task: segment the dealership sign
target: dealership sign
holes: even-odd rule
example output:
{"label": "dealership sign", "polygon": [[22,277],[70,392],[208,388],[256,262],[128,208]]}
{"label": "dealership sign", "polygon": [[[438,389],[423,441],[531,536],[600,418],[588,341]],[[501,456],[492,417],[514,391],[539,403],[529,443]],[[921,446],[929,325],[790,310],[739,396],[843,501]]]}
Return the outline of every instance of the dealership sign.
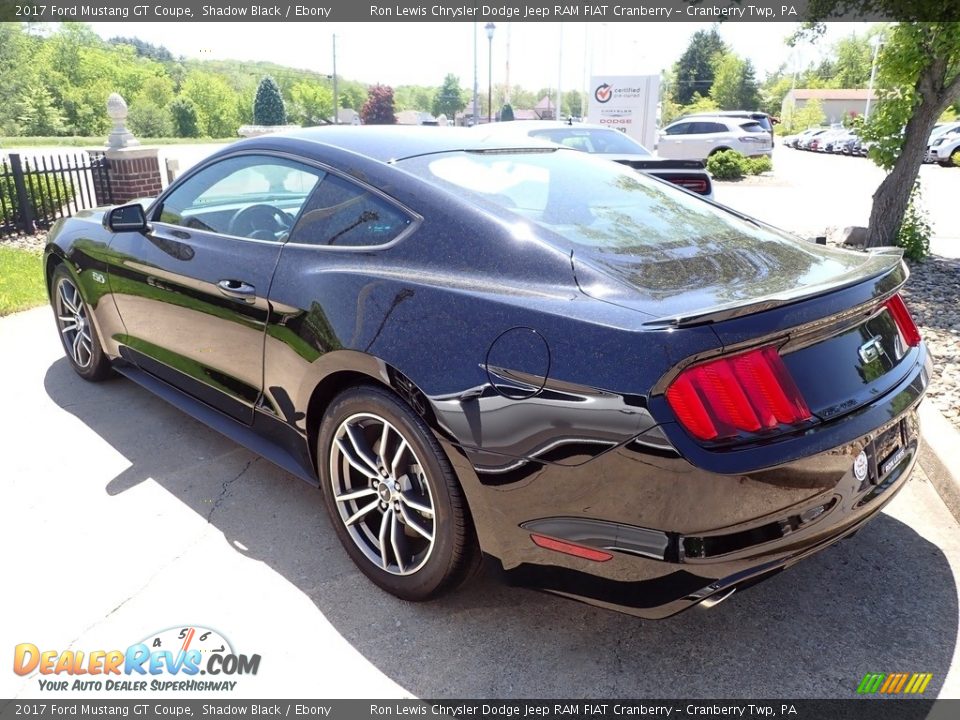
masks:
{"label": "dealership sign", "polygon": [[600,76],[592,76],[590,88],[588,118],[589,122],[603,125],[623,131],[649,148],[655,146],[657,127],[656,123],[657,107],[659,100],[659,75],[619,76]]}

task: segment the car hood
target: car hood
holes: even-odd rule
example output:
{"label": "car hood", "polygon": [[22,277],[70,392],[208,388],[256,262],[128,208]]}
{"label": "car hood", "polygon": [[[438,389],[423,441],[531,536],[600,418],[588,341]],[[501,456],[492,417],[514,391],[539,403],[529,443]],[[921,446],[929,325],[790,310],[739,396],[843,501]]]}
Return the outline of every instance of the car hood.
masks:
{"label": "car hood", "polygon": [[763,231],[755,233],[730,232],[721,237],[711,236],[662,245],[649,245],[608,252],[587,248],[572,251],[573,266],[580,289],[590,297],[641,312],[650,317],[649,324],[681,326],[757,312],[851,285],[888,272],[900,263],[902,252],[898,249],[888,249],[867,253],[825,247],[774,231]]}

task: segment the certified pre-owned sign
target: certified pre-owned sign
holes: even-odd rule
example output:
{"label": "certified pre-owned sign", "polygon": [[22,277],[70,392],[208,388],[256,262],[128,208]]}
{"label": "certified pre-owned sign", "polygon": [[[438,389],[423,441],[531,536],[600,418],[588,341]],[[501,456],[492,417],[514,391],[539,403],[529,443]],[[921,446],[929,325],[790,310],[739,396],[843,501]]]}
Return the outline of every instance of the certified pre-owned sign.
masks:
{"label": "certified pre-owned sign", "polygon": [[648,147],[653,147],[656,140],[656,113],[659,96],[659,75],[647,75],[645,76],[594,76],[592,80],[588,116],[589,122],[608,126],[622,131]]}

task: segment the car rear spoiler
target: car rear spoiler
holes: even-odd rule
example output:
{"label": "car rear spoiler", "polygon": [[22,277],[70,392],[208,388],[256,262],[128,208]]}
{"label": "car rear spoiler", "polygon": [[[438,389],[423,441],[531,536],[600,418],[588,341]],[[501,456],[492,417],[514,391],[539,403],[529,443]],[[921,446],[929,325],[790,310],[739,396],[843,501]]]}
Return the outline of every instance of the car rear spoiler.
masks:
{"label": "car rear spoiler", "polygon": [[764,311],[805,300],[812,297],[850,287],[872,279],[887,278],[888,282],[884,283],[885,293],[891,294],[904,284],[909,275],[909,271],[902,259],[903,250],[898,247],[882,247],[869,252],[869,259],[860,272],[815,285],[785,293],[766,296],[746,303],[735,303],[680,315],[662,317],[642,323],[647,328],[680,328],[712,323]]}

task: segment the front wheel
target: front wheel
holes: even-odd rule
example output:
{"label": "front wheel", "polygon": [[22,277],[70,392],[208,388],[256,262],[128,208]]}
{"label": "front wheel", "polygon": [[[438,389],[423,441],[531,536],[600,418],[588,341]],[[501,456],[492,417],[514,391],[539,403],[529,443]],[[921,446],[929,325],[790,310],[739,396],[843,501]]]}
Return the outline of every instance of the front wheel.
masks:
{"label": "front wheel", "polygon": [[81,295],[75,279],[64,265],[60,264],[55,268],[51,281],[51,300],[61,341],[68,359],[75,372],[87,381],[100,381],[110,376],[111,370],[110,362],[103,350],[87,304]]}
{"label": "front wheel", "polygon": [[461,489],[444,454],[422,419],[385,389],[365,386],[345,391],[334,401],[323,418],[318,437],[318,461],[325,504],[343,546],[362,572],[381,588],[405,600],[428,600],[461,582],[475,565],[477,554],[472,525]]}

